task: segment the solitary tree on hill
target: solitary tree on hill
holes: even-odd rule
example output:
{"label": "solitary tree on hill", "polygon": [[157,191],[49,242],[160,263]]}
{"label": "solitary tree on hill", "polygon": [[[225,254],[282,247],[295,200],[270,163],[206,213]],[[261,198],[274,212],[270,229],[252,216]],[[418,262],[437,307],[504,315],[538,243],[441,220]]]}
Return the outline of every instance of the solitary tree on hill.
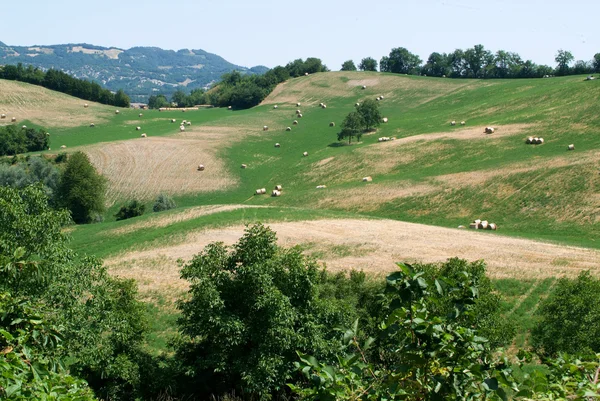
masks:
{"label": "solitary tree on hill", "polygon": [[357,70],[356,66],[352,60],[347,60],[342,64],[341,71],[355,71]]}
{"label": "solitary tree on hill", "polygon": [[364,120],[360,113],[355,111],[348,114],[343,121],[341,126],[341,130],[338,134],[338,141],[341,141],[348,137],[348,143],[351,144],[352,137],[356,137],[359,142],[364,128]]}
{"label": "solitary tree on hill", "polygon": [[560,49],[555,57],[555,61],[558,63],[556,71],[556,75],[567,75],[569,71],[569,64],[575,59],[571,52]]}
{"label": "solitary tree on hill", "polygon": [[359,65],[359,69],[363,71],[377,71],[377,66],[378,64],[376,60],[370,57],[367,57],[362,59]]}
{"label": "solitary tree on hill", "polygon": [[366,99],[356,107],[358,113],[361,117],[363,122],[363,126],[364,130],[368,131],[375,127],[379,126],[382,119],[381,113],[379,109],[379,104],[375,100],[371,99]]}

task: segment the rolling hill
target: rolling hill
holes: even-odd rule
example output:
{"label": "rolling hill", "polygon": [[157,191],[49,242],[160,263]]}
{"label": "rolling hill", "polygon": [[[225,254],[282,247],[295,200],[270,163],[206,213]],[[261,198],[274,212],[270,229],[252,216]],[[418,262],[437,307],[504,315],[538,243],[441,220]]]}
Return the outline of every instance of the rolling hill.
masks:
{"label": "rolling hill", "polygon": [[198,49],[165,50],[155,47],[135,47],[130,49],[108,48],[86,44],[65,44],[45,46],[10,46],[0,42],[0,64],[16,64],[20,63],[44,69],[55,68],[78,78],[94,81],[113,91],[124,89],[134,102],[146,102],[149,94],[155,92],[170,95],[178,89],[188,90],[204,87],[217,80],[225,73],[235,70],[248,74],[263,73],[268,69],[263,66],[248,68],[235,65],[214,54]]}

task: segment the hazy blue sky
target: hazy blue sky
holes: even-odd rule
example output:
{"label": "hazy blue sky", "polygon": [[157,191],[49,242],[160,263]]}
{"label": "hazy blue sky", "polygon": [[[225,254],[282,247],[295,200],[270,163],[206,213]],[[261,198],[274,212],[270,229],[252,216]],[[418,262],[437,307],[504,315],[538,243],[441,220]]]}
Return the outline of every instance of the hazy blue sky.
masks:
{"label": "hazy blue sky", "polygon": [[378,60],[394,47],[405,47],[425,60],[432,51],[450,52],[457,48],[464,49],[480,43],[493,52],[500,49],[518,52],[523,59],[530,59],[539,64],[555,65],[554,57],[558,49],[570,50],[576,59],[591,60],[594,54],[600,52],[600,0],[575,0],[567,1],[545,0],[470,0],[356,1],[300,0],[296,1],[250,0],[216,1],[166,0],[122,1],[22,0],[3,7],[0,25],[0,41],[13,45],[43,45],[69,43],[87,43],[109,47],[157,46],[167,49],[201,49],[217,54],[238,65],[251,66],[262,64],[271,67],[299,58],[320,57],[331,70],[338,70],[344,60],[353,59],[357,64],[363,57],[370,56]]}

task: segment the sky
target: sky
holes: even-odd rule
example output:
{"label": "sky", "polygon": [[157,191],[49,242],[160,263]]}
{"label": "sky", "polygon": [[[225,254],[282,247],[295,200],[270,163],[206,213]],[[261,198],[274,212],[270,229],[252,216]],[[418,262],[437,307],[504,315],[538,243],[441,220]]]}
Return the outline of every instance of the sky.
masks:
{"label": "sky", "polygon": [[377,0],[300,0],[296,1],[252,0],[146,0],[142,1],[104,0],[100,2],[64,0],[30,0],[10,3],[10,8],[3,7],[3,17],[0,24],[0,40],[6,44],[19,46],[82,43],[126,49],[136,46],[154,46],[166,49],[201,49],[218,55],[235,64],[248,67],[259,65],[270,67],[284,65],[297,58],[318,57],[332,70],[339,70],[344,61],[352,59],[357,65],[363,57],[373,57],[378,61],[393,48],[404,47],[426,60],[432,52],[451,52],[458,48],[465,49],[481,44],[493,53],[500,49],[519,53],[524,60],[530,59],[538,64],[556,65],[554,58],[559,49],[571,51],[576,60],[590,61],[596,53],[600,53],[600,32],[597,21],[600,10],[600,0],[573,0],[567,1],[545,0]]}

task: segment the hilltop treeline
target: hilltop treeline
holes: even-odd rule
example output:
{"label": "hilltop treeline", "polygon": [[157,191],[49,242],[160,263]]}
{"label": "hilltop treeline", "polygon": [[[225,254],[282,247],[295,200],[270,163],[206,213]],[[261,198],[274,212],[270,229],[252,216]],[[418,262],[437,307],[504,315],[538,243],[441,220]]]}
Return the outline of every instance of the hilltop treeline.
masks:
{"label": "hilltop treeline", "polygon": [[130,103],[130,98],[125,94],[123,90],[119,90],[115,93],[103,88],[97,83],[81,79],[75,78],[59,70],[51,69],[44,71],[30,65],[26,68],[20,63],[17,65],[10,65],[0,66],[0,79],[12,80],[30,83],[86,100],[121,107],[129,107]]}
{"label": "hilltop treeline", "polygon": [[[539,78],[550,75],[562,76],[567,75],[588,74],[600,71],[600,53],[595,54],[592,61],[579,60],[574,63],[574,58],[571,52],[560,49],[555,56],[556,66],[539,65],[530,60],[523,60],[518,53],[502,50],[493,53],[479,44],[466,50],[458,49],[450,53],[432,52],[424,64],[419,56],[402,47],[392,49],[388,55],[381,58],[379,65],[380,71],[402,74],[457,78]],[[372,58],[365,58],[359,65],[359,69],[375,71],[378,66]],[[353,61],[349,60],[341,67],[346,70],[355,69]]]}
{"label": "hilltop treeline", "polygon": [[[220,107],[231,107],[237,109],[245,109],[258,105],[280,83],[285,81],[291,77],[297,77],[303,75],[329,71],[319,58],[307,58],[306,60],[298,59],[291,62],[284,66],[278,66],[261,75],[246,75],[236,71],[222,75],[220,82],[207,92],[197,89],[188,95],[181,91],[176,92],[170,100],[179,107],[187,107],[200,104],[209,104]],[[171,104],[164,95],[152,95],[149,100],[149,108],[155,108],[165,107]]]}

